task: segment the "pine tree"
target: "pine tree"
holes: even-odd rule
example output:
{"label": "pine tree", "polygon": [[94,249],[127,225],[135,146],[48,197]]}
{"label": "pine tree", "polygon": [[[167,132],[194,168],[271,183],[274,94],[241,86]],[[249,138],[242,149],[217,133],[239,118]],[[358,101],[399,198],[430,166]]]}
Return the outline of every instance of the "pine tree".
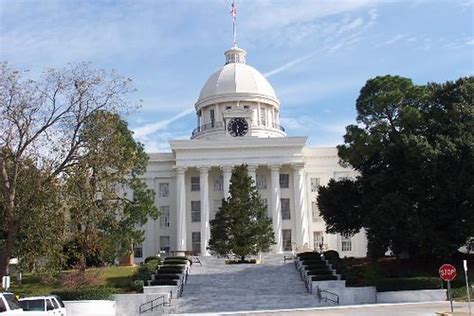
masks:
{"label": "pine tree", "polygon": [[275,244],[274,236],[271,219],[268,219],[266,215],[266,209],[253,180],[248,174],[246,165],[242,165],[234,168],[231,179],[230,190],[230,196],[223,200],[222,206],[216,214],[215,219],[211,221],[211,237],[209,241],[209,250],[214,253],[220,256],[224,256],[232,253],[241,258],[242,262],[249,255],[256,255],[260,252],[265,252],[270,250],[271,245]]}

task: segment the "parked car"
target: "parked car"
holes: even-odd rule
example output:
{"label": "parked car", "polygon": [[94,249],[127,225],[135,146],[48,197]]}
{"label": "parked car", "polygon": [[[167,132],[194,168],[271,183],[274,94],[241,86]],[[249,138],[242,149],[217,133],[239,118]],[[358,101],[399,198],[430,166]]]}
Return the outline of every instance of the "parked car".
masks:
{"label": "parked car", "polygon": [[25,313],[20,306],[18,301],[13,293],[6,292],[2,292],[1,294],[0,292],[0,314],[1,316],[20,315],[26,315]]}
{"label": "parked car", "polygon": [[19,301],[20,306],[24,309],[25,315],[34,316],[66,316],[66,310],[62,301],[59,297],[55,296],[37,296],[35,297],[31,297],[21,298]]}

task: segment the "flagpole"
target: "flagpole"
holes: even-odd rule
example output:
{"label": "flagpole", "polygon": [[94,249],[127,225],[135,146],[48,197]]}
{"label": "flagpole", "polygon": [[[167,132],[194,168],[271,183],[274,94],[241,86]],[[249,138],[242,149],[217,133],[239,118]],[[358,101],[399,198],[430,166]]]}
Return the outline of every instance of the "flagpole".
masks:
{"label": "flagpole", "polygon": [[232,3],[232,8],[231,12],[233,23],[233,46],[236,47],[236,11],[235,0],[233,0]]}

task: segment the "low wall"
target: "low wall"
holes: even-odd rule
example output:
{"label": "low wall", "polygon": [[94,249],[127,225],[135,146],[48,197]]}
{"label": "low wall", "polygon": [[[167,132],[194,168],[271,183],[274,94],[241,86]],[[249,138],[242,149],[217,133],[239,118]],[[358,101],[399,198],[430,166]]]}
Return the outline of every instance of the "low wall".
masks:
{"label": "low wall", "polygon": [[422,290],[400,291],[377,292],[377,303],[392,303],[415,302],[424,302],[441,301],[445,301],[447,298],[446,289],[436,289],[434,290]]}
{"label": "low wall", "polygon": [[143,293],[146,294],[167,294],[172,293],[172,299],[175,299],[179,297],[178,292],[178,286],[167,286],[161,285],[159,286],[144,286],[143,289]]}
{"label": "low wall", "polygon": [[[115,306],[116,316],[124,316],[139,315],[139,307],[143,304],[155,299],[163,294],[115,294]],[[153,313],[160,314],[163,308],[160,308]]]}
{"label": "low wall", "polygon": [[64,301],[65,306],[66,310],[68,316],[115,316],[115,302],[107,300],[85,300],[83,301]]}

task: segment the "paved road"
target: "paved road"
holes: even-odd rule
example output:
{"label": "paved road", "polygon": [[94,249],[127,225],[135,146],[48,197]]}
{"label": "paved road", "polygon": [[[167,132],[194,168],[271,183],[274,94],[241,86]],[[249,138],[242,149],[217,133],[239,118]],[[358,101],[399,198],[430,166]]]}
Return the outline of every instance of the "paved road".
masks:
{"label": "paved road", "polygon": [[[310,309],[287,310],[275,311],[244,312],[240,313],[215,313],[201,314],[199,315],[233,315],[264,316],[280,316],[284,315],[295,316],[307,316],[311,315],[324,316],[344,316],[348,315],[353,316],[424,316],[436,316],[436,312],[446,312],[450,311],[449,302],[436,302],[432,303],[416,303],[363,305],[348,307],[341,306],[337,307],[322,307]],[[454,303],[455,316],[468,316],[468,309],[466,303]],[[199,314],[192,314],[196,316]]]}

